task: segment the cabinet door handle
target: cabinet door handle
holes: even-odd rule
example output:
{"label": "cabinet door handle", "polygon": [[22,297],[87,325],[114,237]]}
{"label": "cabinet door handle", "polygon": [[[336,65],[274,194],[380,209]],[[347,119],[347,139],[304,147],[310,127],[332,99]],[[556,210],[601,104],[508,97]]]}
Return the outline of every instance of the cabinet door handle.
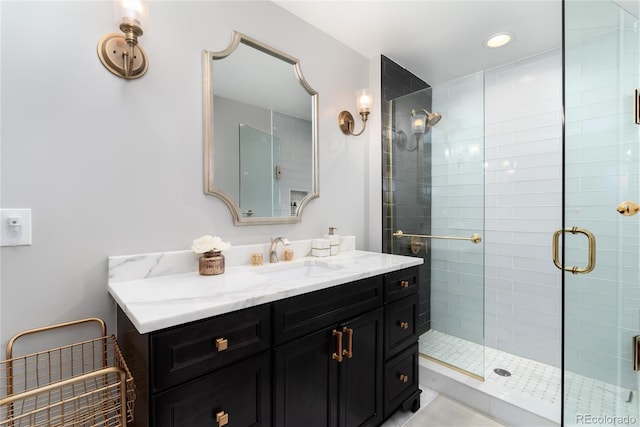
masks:
{"label": "cabinet door handle", "polygon": [[398,377],[401,382],[406,383],[408,382],[409,378],[408,376],[404,374],[400,374]]}
{"label": "cabinet door handle", "polygon": [[400,321],[399,324],[400,328],[406,330],[409,328],[409,323],[404,321]]}
{"label": "cabinet door handle", "polygon": [[402,280],[400,283],[400,287],[404,288],[408,288],[410,284],[409,281],[405,280]]}
{"label": "cabinet door handle", "polygon": [[218,427],[221,427],[227,425],[229,421],[229,414],[228,414],[223,411],[219,411],[221,412],[216,413],[216,421],[218,425]]}
{"label": "cabinet door handle", "polygon": [[228,340],[225,338],[218,338],[215,340],[217,352],[221,352],[224,351],[228,349]]}
{"label": "cabinet door handle", "polygon": [[343,331],[347,337],[347,348],[343,351],[343,355],[347,357],[348,358],[352,358],[353,354],[353,329],[344,326]]}
{"label": "cabinet door handle", "polygon": [[342,332],[334,329],[332,332],[334,337],[337,337],[336,344],[336,350],[337,351],[332,354],[332,358],[338,362],[342,362],[343,358],[342,343]]}

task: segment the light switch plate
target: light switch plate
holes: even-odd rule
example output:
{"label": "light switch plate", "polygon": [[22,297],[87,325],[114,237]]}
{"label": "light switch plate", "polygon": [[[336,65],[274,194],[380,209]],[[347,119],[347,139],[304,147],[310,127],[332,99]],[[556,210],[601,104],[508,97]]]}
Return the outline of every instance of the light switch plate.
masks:
{"label": "light switch plate", "polygon": [[32,245],[32,240],[31,213],[31,209],[0,209],[0,246],[11,246]]}

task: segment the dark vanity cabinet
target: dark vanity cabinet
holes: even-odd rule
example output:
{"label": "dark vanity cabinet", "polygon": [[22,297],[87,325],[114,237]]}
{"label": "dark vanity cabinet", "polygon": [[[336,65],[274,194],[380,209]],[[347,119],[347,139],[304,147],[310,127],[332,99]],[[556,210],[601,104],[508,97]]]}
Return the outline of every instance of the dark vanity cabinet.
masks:
{"label": "dark vanity cabinet", "polygon": [[417,410],[419,402],[417,355],[417,266],[400,271],[356,281],[191,323],[146,334],[139,334],[122,311],[118,309],[118,340],[137,384],[134,426],[177,427],[221,426],[338,427],[378,426],[400,406]]}
{"label": "dark vanity cabinet", "polygon": [[275,426],[337,427],[378,426],[383,420],[382,404],[383,278],[379,276],[281,301],[274,303],[274,418]]}

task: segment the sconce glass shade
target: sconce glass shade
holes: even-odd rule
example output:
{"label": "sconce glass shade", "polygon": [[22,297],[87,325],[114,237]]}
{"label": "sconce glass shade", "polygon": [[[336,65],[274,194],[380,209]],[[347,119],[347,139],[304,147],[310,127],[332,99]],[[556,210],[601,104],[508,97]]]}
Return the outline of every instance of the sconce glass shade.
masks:
{"label": "sconce glass shade", "polygon": [[142,29],[146,27],[148,18],[148,1],[142,0],[115,0],[113,3],[114,11],[114,15],[116,22],[116,26],[121,27],[122,23],[140,28],[142,35]]}
{"label": "sconce glass shade", "polygon": [[413,135],[417,135],[425,133],[426,127],[426,121],[427,117],[426,113],[420,112],[416,112],[411,118],[411,128]]}
{"label": "sconce glass shade", "polygon": [[366,128],[366,124],[370,113],[373,102],[373,98],[368,89],[361,89],[355,92],[357,109],[363,121],[363,127],[361,131],[357,133],[354,133],[354,128],[355,122],[353,116],[349,112],[345,110],[340,113],[338,119],[339,129],[346,135],[358,136],[362,134]]}
{"label": "sconce glass shade", "polygon": [[373,102],[373,98],[371,94],[368,89],[361,89],[355,92],[356,98],[356,102],[358,113],[362,114],[365,113],[370,113],[372,104]]}

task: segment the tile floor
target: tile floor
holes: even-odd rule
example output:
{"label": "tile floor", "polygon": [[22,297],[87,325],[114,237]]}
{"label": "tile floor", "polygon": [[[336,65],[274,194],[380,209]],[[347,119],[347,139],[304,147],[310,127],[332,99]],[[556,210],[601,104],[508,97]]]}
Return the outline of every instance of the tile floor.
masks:
{"label": "tile floor", "polygon": [[422,410],[417,412],[403,427],[460,427],[464,426],[473,427],[506,427],[506,426],[476,411],[469,407],[447,397],[439,394],[431,403]]}
{"label": "tile floor", "polygon": [[439,395],[438,393],[425,387],[421,386],[422,392],[420,396],[420,410],[414,414],[413,412],[409,411],[403,411],[402,408],[398,409],[381,427],[404,427],[411,418],[420,413]]}
{"label": "tile floor", "polygon": [[400,409],[388,420],[381,427],[496,427],[507,427],[502,424],[471,408],[463,404],[422,386],[423,391],[421,395],[421,409],[415,414],[409,411],[404,412]]}

